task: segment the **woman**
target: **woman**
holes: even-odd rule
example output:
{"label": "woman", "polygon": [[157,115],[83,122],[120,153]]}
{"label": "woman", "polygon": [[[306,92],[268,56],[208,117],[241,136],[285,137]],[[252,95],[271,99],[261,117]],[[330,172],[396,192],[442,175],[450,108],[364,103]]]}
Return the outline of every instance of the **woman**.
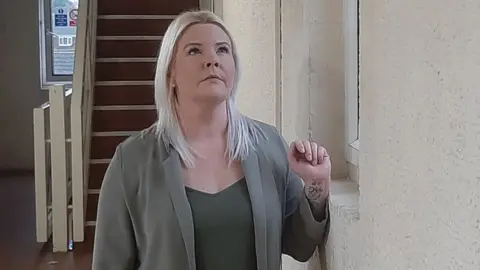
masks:
{"label": "woman", "polygon": [[[172,22],[165,34],[158,58],[155,81],[155,96],[158,113],[157,123],[119,145],[106,173],[100,193],[93,260],[93,270],[118,270],[122,269],[163,270],[281,270],[281,254],[285,253],[300,261],[309,260],[318,244],[323,244],[326,225],[328,219],[327,202],[330,179],[330,161],[325,149],[310,141],[296,141],[287,149],[282,138],[272,126],[250,119],[240,114],[235,105],[239,68],[235,45],[229,33],[219,18],[210,12],[186,12]],[[298,175],[304,180],[304,187]]]}

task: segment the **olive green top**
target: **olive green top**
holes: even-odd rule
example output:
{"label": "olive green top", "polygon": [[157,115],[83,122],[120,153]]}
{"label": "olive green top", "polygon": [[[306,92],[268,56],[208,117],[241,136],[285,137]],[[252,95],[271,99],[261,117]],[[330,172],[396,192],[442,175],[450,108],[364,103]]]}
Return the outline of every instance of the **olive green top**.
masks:
{"label": "olive green top", "polygon": [[253,220],[251,204],[245,179],[242,179],[223,190],[214,194],[207,193],[186,187],[187,196],[191,206],[194,226],[195,255],[197,270],[256,270],[255,240]]}

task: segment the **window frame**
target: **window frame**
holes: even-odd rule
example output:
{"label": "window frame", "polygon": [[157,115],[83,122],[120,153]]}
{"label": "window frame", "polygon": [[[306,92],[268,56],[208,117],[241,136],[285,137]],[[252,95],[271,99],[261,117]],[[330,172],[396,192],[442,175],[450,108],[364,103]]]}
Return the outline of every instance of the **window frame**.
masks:
{"label": "window frame", "polygon": [[[346,160],[355,167],[358,167],[359,163],[359,152],[360,148],[359,133],[359,98],[360,94],[359,79],[359,15],[359,0],[344,0],[344,35],[345,57],[345,92],[346,100],[345,104],[346,110]],[[352,168],[357,170],[359,168]]]}
{"label": "window frame", "polygon": [[53,0],[38,0],[38,8],[39,14],[38,20],[39,24],[39,43],[40,85],[42,90],[48,90],[50,85],[61,84],[67,85],[67,88],[71,87],[73,79],[73,75],[54,75],[53,70],[53,48],[52,39],[47,37],[52,31],[52,17],[51,19],[52,10],[51,6]]}

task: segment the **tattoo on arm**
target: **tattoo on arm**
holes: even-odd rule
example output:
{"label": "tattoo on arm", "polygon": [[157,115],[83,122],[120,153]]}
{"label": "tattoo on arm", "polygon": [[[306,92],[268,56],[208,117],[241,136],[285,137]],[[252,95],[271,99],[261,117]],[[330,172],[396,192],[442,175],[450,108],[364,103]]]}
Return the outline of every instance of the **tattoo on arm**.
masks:
{"label": "tattoo on arm", "polygon": [[324,187],[322,182],[320,181],[313,181],[313,182],[305,187],[306,196],[309,202],[312,209],[312,211],[314,215],[317,220],[323,220],[325,216],[326,197],[324,196],[325,192],[325,187]]}
{"label": "tattoo on arm", "polygon": [[307,198],[312,201],[318,201],[321,197],[324,192],[324,188],[321,184],[321,183],[317,181],[313,181],[312,184],[307,187]]}

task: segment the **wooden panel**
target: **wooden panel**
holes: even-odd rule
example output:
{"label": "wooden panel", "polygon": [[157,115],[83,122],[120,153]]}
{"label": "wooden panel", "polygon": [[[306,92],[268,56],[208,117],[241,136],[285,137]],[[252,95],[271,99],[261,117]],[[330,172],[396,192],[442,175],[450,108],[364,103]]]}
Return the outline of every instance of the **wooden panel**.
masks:
{"label": "wooden panel", "polygon": [[89,176],[89,188],[92,189],[100,189],[102,184],[105,173],[109,165],[110,164],[101,163],[99,164],[92,164],[90,165]]}
{"label": "wooden panel", "polygon": [[126,86],[96,86],[94,93],[95,94],[94,103],[96,106],[117,105],[155,105],[154,96],[154,89],[153,85],[128,85]]}
{"label": "wooden panel", "polygon": [[199,0],[177,0],[173,1],[157,0],[144,0],[140,1],[124,0],[98,0],[98,14],[101,15],[175,15],[189,9],[194,9],[199,7]]}
{"label": "wooden panel", "polygon": [[91,144],[90,159],[108,159],[112,158],[116,150],[116,147],[128,137],[126,136],[92,136]]}
{"label": "wooden panel", "polygon": [[100,62],[96,64],[96,81],[139,81],[146,80],[150,81],[154,80],[156,63],[152,62]]}
{"label": "wooden panel", "polygon": [[157,19],[98,19],[97,22],[97,36],[162,36],[165,32],[170,24],[171,20]]}
{"label": "wooden panel", "polygon": [[134,57],[144,57],[155,58],[157,57],[161,42],[160,40],[98,40],[96,49],[97,57],[102,58],[111,58]]}
{"label": "wooden panel", "polygon": [[113,111],[108,110],[104,111],[94,111],[93,116],[92,122],[92,126],[93,132],[110,131],[137,131],[142,130],[150,126],[155,122],[157,117],[156,110],[111,110]]}

